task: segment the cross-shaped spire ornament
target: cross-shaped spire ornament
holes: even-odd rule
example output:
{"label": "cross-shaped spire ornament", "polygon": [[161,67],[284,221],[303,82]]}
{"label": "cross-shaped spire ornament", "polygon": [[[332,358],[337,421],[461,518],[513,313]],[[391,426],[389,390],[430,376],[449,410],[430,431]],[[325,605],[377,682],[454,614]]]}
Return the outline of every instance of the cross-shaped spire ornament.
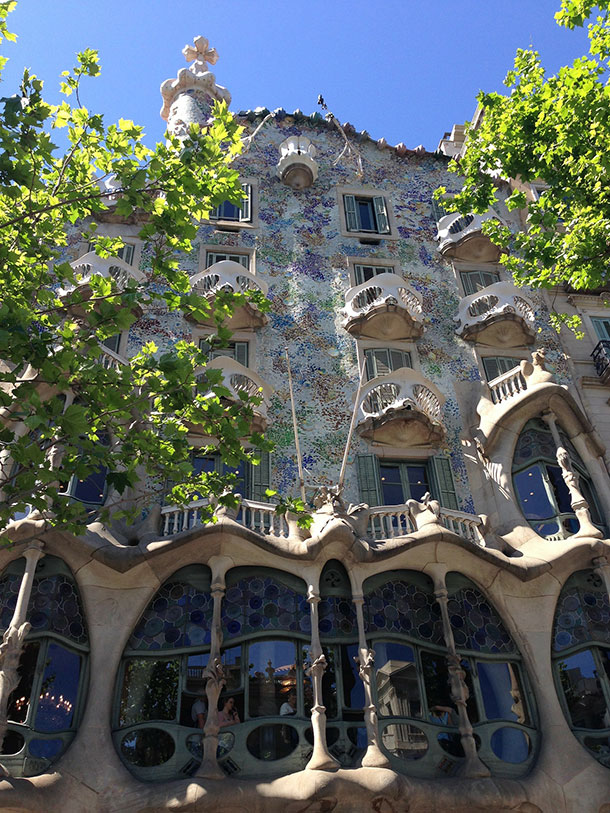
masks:
{"label": "cross-shaped spire ornament", "polygon": [[189,70],[194,74],[199,76],[208,70],[206,62],[213,66],[217,61],[218,55],[216,49],[209,47],[209,42],[207,38],[200,36],[194,37],[194,45],[186,45],[182,51],[187,62],[194,62],[189,66]]}

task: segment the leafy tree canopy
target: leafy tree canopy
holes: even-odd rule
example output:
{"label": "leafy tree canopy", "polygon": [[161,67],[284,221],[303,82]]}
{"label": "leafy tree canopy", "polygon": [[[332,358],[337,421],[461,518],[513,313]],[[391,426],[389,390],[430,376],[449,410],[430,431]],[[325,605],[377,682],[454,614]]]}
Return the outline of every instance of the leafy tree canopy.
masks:
{"label": "leafy tree canopy", "polygon": [[[595,289],[610,282],[610,89],[608,78],[610,51],[609,0],[594,3],[587,0],[565,0],[556,16],[558,24],[570,28],[584,25],[596,7],[598,15],[589,25],[589,53],[560,69],[556,75],[548,76],[536,51],[518,50],[513,68],[505,78],[508,94],[480,92],[478,99],[480,108],[474,122],[467,126],[465,155],[450,163],[450,170],[463,176],[463,189],[454,199],[454,208],[461,212],[485,212],[494,203],[500,178],[512,182],[507,204],[509,210],[522,209],[527,215],[527,229],[515,233],[495,219],[483,227],[496,244],[511,250],[502,260],[520,283],[548,287],[564,283],[575,289]],[[534,181],[542,191],[536,201],[528,192]],[[435,195],[439,198],[446,192],[440,188]]]}
{"label": "leafy tree canopy", "polygon": [[[245,459],[257,465],[257,455],[246,448],[269,449],[263,438],[251,431],[252,408],[260,399],[240,391],[241,403],[231,402],[218,370],[206,369],[207,356],[190,341],[181,340],[162,352],[150,341],[124,363],[108,364],[100,343],[131,326],[142,312],[171,311],[212,318],[217,327],[211,346],[226,344],[229,334],[222,321],[246,295],[222,293],[211,303],[191,290],[188,276],[180,268],[180,256],[192,250],[198,222],[225,199],[238,204],[244,195],[231,161],[242,151],[241,130],[224,105],[216,104],[213,123],[202,130],[194,124],[186,137],[146,147],[142,128],[127,120],[106,125],[103,116],[90,111],[82,104],[83,81],[101,73],[96,51],[80,52],[75,69],[61,76],[62,103],[53,106],[43,100],[43,82],[25,70],[18,93],[0,101],[0,488],[0,527],[8,527],[5,537],[17,539],[11,519],[34,508],[29,520],[80,533],[91,518],[86,506],[70,498],[70,482],[106,482],[109,493],[100,519],[120,516],[135,521],[143,509],[158,501],[164,482],[174,482],[171,498],[178,503],[198,496],[211,496],[228,505],[236,504],[230,490],[236,479],[216,473],[192,475],[189,429],[196,425],[203,439],[214,437],[226,465],[236,466]],[[122,239],[103,236],[102,222],[137,224],[147,259],[147,274],[117,276],[100,270],[102,259],[120,255]],[[88,268],[75,270],[66,259],[69,239],[76,229],[98,254]],[[0,41],[15,39],[6,29],[7,14],[16,4],[0,2]],[[114,197],[110,201],[103,181],[111,179]],[[55,146],[56,137],[68,145],[64,150]]]}

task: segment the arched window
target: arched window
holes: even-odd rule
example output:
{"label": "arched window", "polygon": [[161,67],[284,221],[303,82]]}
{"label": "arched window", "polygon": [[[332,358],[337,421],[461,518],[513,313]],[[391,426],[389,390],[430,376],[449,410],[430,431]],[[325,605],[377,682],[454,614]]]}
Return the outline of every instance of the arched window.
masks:
{"label": "arched window", "polygon": [[[550,428],[543,420],[536,418],[526,424],[519,437],[515,451],[512,469],[514,486],[523,513],[533,529],[541,536],[550,539],[565,539],[579,530],[579,524],[571,505],[570,494],[556,459],[556,448]],[[579,477],[579,487],[589,506],[593,523],[604,528],[594,489],[582,459],[565,433],[558,427],[561,440]]]}
{"label": "arched window", "polygon": [[[425,574],[409,571],[396,571],[373,576],[365,582],[365,615],[367,635],[375,652],[376,696],[382,745],[396,769],[418,776],[432,776],[456,772],[464,755],[458,728],[459,716],[452,695],[440,610],[435,598],[432,581]],[[495,611],[471,582],[455,573],[447,577],[448,607],[456,645],[470,696],[466,707],[481,757],[495,775],[513,776],[525,773],[533,759],[531,715],[525,698],[518,653]]]}
{"label": "arched window", "polygon": [[352,598],[349,578],[343,565],[336,560],[331,560],[325,565],[320,578],[319,633],[327,665],[322,681],[323,704],[326,708],[327,726],[327,744],[330,752],[345,768],[357,765],[367,747],[367,738],[364,723],[364,691],[355,660],[358,656],[358,632],[355,608]]}
{"label": "arched window", "polygon": [[610,606],[604,581],[593,570],[584,570],[575,573],[567,580],[560,595],[555,616],[552,645],[555,677],[565,715],[576,736],[588,751],[603,765],[610,768]]}
{"label": "arched window", "polygon": [[[64,752],[74,738],[83,706],[89,645],[85,621],[79,594],[70,569],[59,559],[48,554],[38,562],[27,612],[27,619],[31,625],[19,663],[19,683],[8,699],[8,727],[2,744],[0,760],[14,776],[30,776],[42,773]],[[0,629],[6,631],[12,617],[24,571],[24,558],[11,562],[0,579]]]}
{"label": "arched window", "polygon": [[127,644],[119,676],[119,689],[115,710],[114,742],[123,761],[138,778],[152,781],[188,776],[196,770],[201,760],[201,734],[196,733],[203,721],[197,711],[205,706],[205,681],[203,673],[209,656],[213,602],[210,592],[210,571],[206,566],[190,565],[176,572],[160,589],[146,608]]}

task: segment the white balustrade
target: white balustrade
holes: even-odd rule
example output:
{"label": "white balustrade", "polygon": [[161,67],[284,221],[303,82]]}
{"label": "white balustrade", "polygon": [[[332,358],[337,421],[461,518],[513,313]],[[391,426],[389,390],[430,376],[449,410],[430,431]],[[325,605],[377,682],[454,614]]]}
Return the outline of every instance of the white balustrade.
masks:
{"label": "white balustrade", "polygon": [[420,373],[410,368],[403,367],[384,376],[377,377],[368,382],[362,390],[358,413],[358,422],[363,422],[372,417],[380,417],[389,410],[406,409],[417,410],[425,415],[434,423],[440,422],[445,398],[435,386]]}
{"label": "white balustrade", "polygon": [[[285,516],[276,514],[274,505],[245,499],[241,499],[235,521],[244,527],[263,535],[287,538],[289,534],[288,525]],[[162,522],[161,535],[165,537],[172,536],[187,530],[204,526],[207,515],[202,509],[207,508],[210,502],[206,499],[194,501],[183,507],[173,505],[165,506],[161,509]]]}
{"label": "white balustrade", "polygon": [[104,368],[118,370],[127,363],[126,359],[121,356],[117,353],[103,345],[100,346],[101,352],[98,360]]}
{"label": "white balustrade", "polygon": [[[129,265],[117,257],[101,258],[94,251],[90,251],[69,264],[81,278],[79,284],[84,285],[94,275],[113,279],[116,283],[119,290],[123,290],[129,281],[143,282],[146,278],[144,273],[138,269]],[[59,294],[72,290],[72,285],[66,289],[62,289]]]}
{"label": "white balustrade", "polygon": [[[369,520],[369,532],[374,540],[379,541],[403,536],[415,532],[416,528],[409,514],[407,504],[388,506],[379,506],[371,508],[371,514]],[[465,512],[440,507],[440,523],[449,530],[479,546],[484,546],[484,541],[480,532],[482,522],[479,516]]]}
{"label": "white balustrade", "polygon": [[[265,420],[273,390],[259,375],[228,356],[219,356],[208,363],[206,369],[220,369],[223,373],[223,385],[229,390],[231,399],[239,402],[241,401],[240,392],[244,392],[251,396],[259,397],[261,400],[260,404],[252,404],[254,414]],[[200,369],[199,373],[204,372]]]}
{"label": "white balustrade", "polygon": [[492,403],[496,404],[504,402],[527,389],[527,384],[526,379],[522,373],[520,366],[517,366],[488,382],[488,386],[491,394]]}
{"label": "white balustrade", "polygon": [[346,303],[342,312],[345,318],[344,323],[346,324],[353,320],[366,315],[377,308],[388,306],[395,306],[406,311],[413,321],[421,324],[422,318],[422,296],[407,283],[401,276],[391,273],[384,273],[348,290],[346,294]]}
{"label": "white balustrade", "polygon": [[483,214],[475,214],[463,215],[456,212],[444,215],[438,220],[437,226],[438,230],[437,239],[439,242],[439,252],[444,253],[458,243],[476,233],[481,231],[483,223],[488,220],[498,217],[497,213],[492,209]]}
{"label": "white balustrade", "polygon": [[533,336],[535,332],[535,311],[522,289],[518,288],[508,281],[501,281],[493,284],[475,293],[461,299],[457,316],[455,320],[458,326],[456,331],[462,336],[473,329],[479,327],[492,319],[497,322],[498,317],[505,316],[512,319],[516,317],[521,319],[527,332]]}
{"label": "white balustrade", "polygon": [[205,270],[194,275],[191,279],[191,287],[194,292],[209,299],[213,298],[222,289],[237,293],[244,293],[250,290],[257,290],[266,295],[268,287],[264,281],[257,278],[240,264],[231,260],[221,260]]}

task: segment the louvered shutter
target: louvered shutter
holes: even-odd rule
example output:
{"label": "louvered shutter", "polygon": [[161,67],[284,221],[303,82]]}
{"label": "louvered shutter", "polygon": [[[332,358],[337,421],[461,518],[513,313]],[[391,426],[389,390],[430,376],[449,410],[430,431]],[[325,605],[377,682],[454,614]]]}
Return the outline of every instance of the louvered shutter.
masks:
{"label": "louvered shutter", "polygon": [[266,497],[265,492],[270,486],[270,456],[268,452],[259,451],[260,461],[259,465],[249,465],[249,479],[248,498],[255,501],[264,502],[268,502],[268,497]]}
{"label": "louvered shutter", "polygon": [[249,366],[248,365],[248,342],[238,341],[234,343],[234,359],[245,367]]}
{"label": "louvered shutter", "polygon": [[441,202],[433,199],[432,204],[432,212],[433,216],[437,222],[446,214],[446,210]]}
{"label": "louvered shutter", "polygon": [[360,495],[361,500],[371,507],[381,505],[382,501],[379,478],[379,466],[377,456],[370,454],[366,454],[357,456],[357,470]]}
{"label": "louvered shutter", "polygon": [[242,187],[246,195],[244,199],[241,203],[241,207],[239,217],[240,222],[247,222],[251,221],[251,206],[252,188],[250,184],[244,183]]}
{"label": "louvered shutter", "polygon": [[377,232],[381,234],[388,233],[390,232],[389,222],[385,200],[381,195],[373,198],[374,209],[376,218],[377,228]]}
{"label": "louvered shutter", "polygon": [[359,224],[356,209],[356,205],[355,196],[351,195],[344,195],[344,203],[346,220],[347,230],[350,231],[359,231]]}
{"label": "louvered shutter", "polygon": [[431,471],[435,487],[433,496],[438,500],[442,506],[451,509],[457,510],[458,506],[450,460],[447,456],[439,455],[434,457],[430,458]]}

